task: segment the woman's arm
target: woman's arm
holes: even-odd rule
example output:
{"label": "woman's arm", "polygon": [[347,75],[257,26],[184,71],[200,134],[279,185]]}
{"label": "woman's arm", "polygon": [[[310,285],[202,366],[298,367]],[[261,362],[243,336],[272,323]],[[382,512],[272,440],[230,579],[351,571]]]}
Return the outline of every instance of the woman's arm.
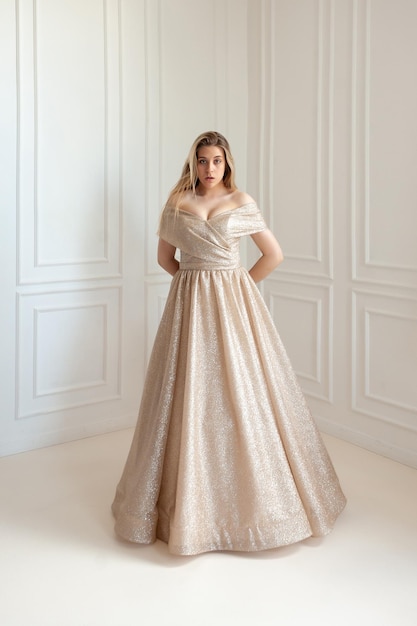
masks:
{"label": "woman's arm", "polygon": [[175,258],[176,248],[164,240],[160,238],[158,245],[157,260],[159,265],[170,274],[173,276],[179,268],[179,262]]}
{"label": "woman's arm", "polygon": [[261,281],[273,271],[284,259],[281,248],[275,237],[269,229],[251,235],[254,242],[261,252],[263,254],[248,272],[256,283]]}

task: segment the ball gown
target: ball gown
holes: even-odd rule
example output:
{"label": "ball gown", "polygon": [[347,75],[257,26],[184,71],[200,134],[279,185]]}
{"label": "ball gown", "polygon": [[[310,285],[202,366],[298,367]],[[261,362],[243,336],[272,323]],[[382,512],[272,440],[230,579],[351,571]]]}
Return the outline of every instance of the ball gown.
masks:
{"label": "ball gown", "polygon": [[331,530],[346,501],[333,466],[265,302],[247,270],[240,263],[239,246],[240,238],[264,230],[266,226],[258,207],[253,201],[236,209],[226,210],[207,220],[186,211],[167,207],[162,214],[159,235],[180,250],[180,267],[173,278],[150,358],[134,437],[112,507],[117,535],[129,541],[148,544],[160,538],[173,554],[188,555],[217,550],[252,551],[268,549],[300,541],[311,536],[323,536]]}

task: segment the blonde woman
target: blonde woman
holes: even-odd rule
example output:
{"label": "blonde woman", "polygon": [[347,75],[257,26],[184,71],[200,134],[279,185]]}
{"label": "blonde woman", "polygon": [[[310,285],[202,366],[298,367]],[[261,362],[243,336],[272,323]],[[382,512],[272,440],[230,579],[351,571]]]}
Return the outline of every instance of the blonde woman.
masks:
{"label": "blonde woman", "polygon": [[[268,229],[253,198],[236,188],[233,160],[227,140],[218,132],[205,132],[194,141],[179,180],[171,192],[162,213],[159,231],[158,262],[173,278],[150,360],[136,430],[113,505],[117,535],[129,541],[148,544],[158,538],[167,543],[170,553],[188,555],[217,550],[252,551],[269,549],[329,533],[346,502],[330,459],[310,413],[275,326],[256,285],[283,261],[282,251],[272,232]],[[257,262],[248,270],[240,265],[239,240],[250,235],[261,253]]]}

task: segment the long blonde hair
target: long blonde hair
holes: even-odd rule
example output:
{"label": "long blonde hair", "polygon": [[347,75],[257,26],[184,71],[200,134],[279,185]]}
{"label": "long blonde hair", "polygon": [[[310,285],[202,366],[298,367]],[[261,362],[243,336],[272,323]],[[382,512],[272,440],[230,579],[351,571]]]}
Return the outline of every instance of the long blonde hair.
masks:
{"label": "long blonde hair", "polygon": [[164,208],[168,206],[178,209],[184,194],[188,191],[192,191],[195,195],[199,182],[197,172],[197,154],[199,149],[206,146],[218,146],[223,149],[225,156],[225,172],[223,178],[223,182],[227,189],[231,191],[236,190],[234,161],[231,153],[229,144],[225,137],[220,133],[216,131],[209,131],[199,135],[193,143],[190,150],[182,170],[181,175],[178,181],[171,191]]}

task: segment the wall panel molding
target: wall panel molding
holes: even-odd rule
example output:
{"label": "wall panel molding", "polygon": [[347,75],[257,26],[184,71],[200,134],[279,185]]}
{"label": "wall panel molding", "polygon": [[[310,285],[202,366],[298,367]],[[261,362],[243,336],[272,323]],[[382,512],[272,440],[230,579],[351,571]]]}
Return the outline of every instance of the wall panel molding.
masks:
{"label": "wall panel molding", "polygon": [[[329,403],[333,403],[333,291],[332,287],[310,282],[299,281],[295,283],[282,279],[269,279],[265,288],[265,298],[278,331],[282,337],[284,346],[288,347],[289,355],[305,393],[310,396]],[[303,332],[304,339],[300,342],[300,336]],[[310,320],[310,327],[306,326]]]}
{"label": "wall panel molding", "polygon": [[215,114],[214,129],[222,129],[222,131],[228,137],[229,117],[229,100],[228,96],[230,80],[230,55],[228,45],[231,5],[230,1],[226,3],[222,0],[214,0],[214,19],[215,27],[213,27],[213,52],[215,60],[215,79],[214,83],[215,93],[214,99],[215,103]]}
{"label": "wall panel molding", "polygon": [[[378,19],[378,11],[384,11],[384,6],[369,0],[353,0],[352,41],[352,153],[351,161],[352,177],[352,277],[354,281],[406,287],[415,287],[417,283],[417,254],[411,262],[401,263],[395,255],[389,260],[387,249],[395,240],[390,242],[387,236],[390,232],[403,231],[403,243],[398,244],[398,256],[402,255],[402,248],[410,251],[415,250],[407,231],[417,228],[415,213],[404,204],[400,204],[395,212],[381,205],[375,197],[381,190],[373,184],[372,171],[386,171],[386,177],[395,175],[395,181],[390,185],[399,198],[399,188],[414,188],[414,171],[411,164],[413,159],[410,154],[408,179],[406,173],[395,173],[396,166],[406,164],[402,152],[408,149],[405,145],[397,154],[395,145],[390,145],[388,136],[383,151],[374,146],[381,135],[375,135],[374,127],[389,113],[391,120],[397,118],[398,134],[402,133],[403,106],[393,99],[387,100],[392,91],[401,89],[403,99],[417,102],[417,91],[403,71],[399,56],[395,61],[397,69],[387,68],[383,91],[376,94],[377,85],[376,72],[381,62],[382,46],[386,49],[386,35],[382,45],[379,40],[386,33],[375,30],[383,27],[393,29],[385,20]],[[396,54],[407,57],[406,47],[397,46]],[[398,78],[399,86],[388,86],[394,75]],[[408,123],[408,129],[403,131],[411,137],[413,130]],[[408,229],[403,215],[408,209]],[[381,175],[379,182],[381,189],[385,181]],[[376,222],[380,224],[376,232],[375,227]],[[390,218],[385,211],[392,213]],[[412,201],[409,196],[405,202]],[[397,225],[403,219],[404,224]],[[381,245],[385,252],[381,254]]]}
{"label": "wall panel molding", "polygon": [[161,77],[163,69],[161,55],[161,1],[144,0],[145,38],[145,83],[146,103],[145,178],[144,209],[147,235],[145,239],[145,272],[147,276],[159,274],[161,270],[157,264],[153,248],[149,244],[155,240],[155,234],[157,226],[157,220],[164,202],[162,186],[162,134],[161,106],[162,92]]}
{"label": "wall panel molding", "polygon": [[[280,38],[276,32],[277,24],[280,18],[275,3],[271,3],[270,15],[267,16],[269,23],[276,25],[270,27],[269,40],[271,40],[271,61],[265,74],[265,81],[271,85],[271,96],[270,122],[265,129],[261,127],[261,134],[267,133],[262,148],[265,154],[265,159],[269,165],[268,178],[264,187],[269,190],[265,198],[271,227],[278,235],[282,232],[286,261],[285,266],[280,271],[290,274],[328,278],[333,278],[333,154],[334,132],[334,20],[334,0],[318,0],[315,21],[316,54],[314,83],[315,91],[311,93],[312,103],[316,111],[315,128],[315,155],[306,153],[306,148],[301,142],[299,159],[308,158],[312,159],[314,174],[314,227],[311,233],[313,238],[310,242],[312,253],[291,251],[291,245],[285,245],[285,234],[288,230],[288,225],[281,227],[280,217],[292,210],[287,206],[283,206],[279,196],[284,181],[277,182],[277,167],[285,172],[286,167],[285,158],[280,152],[287,144],[279,140],[279,129],[278,122],[281,116],[279,86],[280,76],[275,60],[284,54]],[[292,197],[300,185],[300,180],[292,186]],[[275,106],[272,91],[278,93]],[[292,180],[293,172],[288,172],[287,180]],[[295,126],[293,134],[296,142],[297,130]],[[263,163],[260,167],[263,176]],[[285,54],[291,55],[291,50]]]}
{"label": "wall panel molding", "polygon": [[[69,42],[68,37],[75,25],[65,18],[72,15],[72,6],[43,5],[35,0],[20,0],[16,2],[17,16],[18,110],[18,260],[20,285],[121,276],[121,163],[120,148],[121,134],[120,7],[117,0],[96,1],[95,15],[86,15],[86,22],[79,24],[79,37]],[[77,104],[84,95],[76,90],[85,88],[93,77],[102,77],[101,88],[105,108],[94,115],[93,108],[81,110]],[[89,125],[89,117],[97,119],[88,144],[88,129],[83,148],[80,138]],[[57,58],[61,62],[60,73],[66,73],[66,80],[59,84],[53,79],[58,67]],[[77,60],[82,54],[93,59],[82,72]],[[85,221],[84,229],[80,231],[77,225],[77,216],[83,212]],[[90,22],[95,26],[96,39],[84,32]],[[74,209],[76,214],[72,223],[69,217]],[[53,110],[45,109],[53,103],[58,104]],[[66,17],[59,12],[64,8],[69,12]],[[52,230],[56,233],[52,240],[48,233]],[[73,166],[77,169],[73,172],[67,170]]]}
{"label": "wall panel molding", "polygon": [[385,423],[417,432],[415,417],[417,413],[417,395],[415,383],[417,374],[417,367],[415,359],[417,343],[417,300],[383,293],[354,290],[352,300],[353,335],[352,348],[352,378],[353,382],[352,395],[352,407],[354,411],[370,416]]}
{"label": "wall panel molding", "polygon": [[25,293],[18,296],[18,320],[16,382],[17,398],[16,419],[33,418],[74,408],[121,398],[120,368],[122,359],[121,348],[121,289],[117,287],[72,289],[50,292]]}

